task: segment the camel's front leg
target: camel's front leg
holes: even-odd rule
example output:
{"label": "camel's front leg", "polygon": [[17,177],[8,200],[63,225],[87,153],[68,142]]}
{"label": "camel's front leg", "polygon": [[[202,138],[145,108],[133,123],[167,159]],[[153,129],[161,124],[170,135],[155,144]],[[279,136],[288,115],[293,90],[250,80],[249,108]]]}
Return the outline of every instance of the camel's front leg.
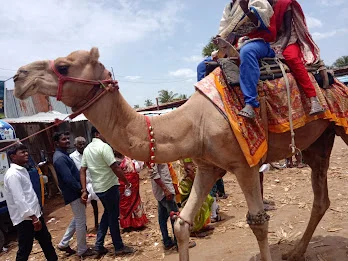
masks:
{"label": "camel's front leg", "polygon": [[198,169],[196,174],[191,192],[187,202],[184,207],[179,217],[175,223],[174,230],[178,242],[179,252],[179,261],[189,261],[189,248],[190,224],[192,224],[195,216],[216,181],[220,176],[220,175],[225,173],[226,171],[216,167],[210,165],[206,165],[202,162],[194,161],[198,165]]}
{"label": "camel's front leg", "polygon": [[241,167],[235,170],[235,172],[237,179],[246,199],[249,211],[247,215],[247,221],[249,225],[257,239],[259,245],[260,253],[261,257],[263,261],[272,261],[268,241],[268,223],[269,217],[264,210],[263,202],[261,193],[260,180],[260,176],[257,167],[251,168],[247,165],[243,168]]}
{"label": "camel's front leg", "polygon": [[330,156],[334,141],[335,134],[332,128],[329,128],[322,134],[318,140],[314,143],[305,151],[303,153],[306,163],[308,163],[312,170],[312,176],[311,174],[313,193],[314,191],[314,198],[310,220],[303,236],[299,242],[291,252],[283,256],[283,260],[288,260],[295,261],[304,260],[304,254],[315,230],[318,224],[324,215],[330,204],[330,201],[328,196],[327,177],[327,172],[329,165]]}

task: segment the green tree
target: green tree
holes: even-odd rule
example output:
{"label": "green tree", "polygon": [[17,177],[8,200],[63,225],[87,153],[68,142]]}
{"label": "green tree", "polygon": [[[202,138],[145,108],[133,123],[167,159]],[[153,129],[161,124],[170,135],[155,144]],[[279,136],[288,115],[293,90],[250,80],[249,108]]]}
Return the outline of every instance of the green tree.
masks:
{"label": "green tree", "polygon": [[348,66],[348,56],[343,56],[339,58],[334,62],[333,66],[336,67],[343,67]]}
{"label": "green tree", "polygon": [[147,99],[145,101],[145,106],[147,107],[152,106],[155,104],[151,101],[153,100]]}
{"label": "green tree", "polygon": [[141,107],[138,105],[134,105],[133,109],[134,108],[135,109],[139,109]]}
{"label": "green tree", "polygon": [[177,99],[177,100],[181,100],[188,99],[188,96],[185,94],[180,94]]}
{"label": "green tree", "polygon": [[203,48],[202,53],[202,54],[204,57],[211,56],[211,53],[216,50],[217,50],[217,46],[212,42],[212,38],[211,38],[209,43]]}
{"label": "green tree", "polygon": [[159,93],[159,97],[158,98],[160,103],[164,103],[171,102],[177,99],[178,94],[177,93],[173,93],[172,91],[165,90],[161,90],[157,93]]}

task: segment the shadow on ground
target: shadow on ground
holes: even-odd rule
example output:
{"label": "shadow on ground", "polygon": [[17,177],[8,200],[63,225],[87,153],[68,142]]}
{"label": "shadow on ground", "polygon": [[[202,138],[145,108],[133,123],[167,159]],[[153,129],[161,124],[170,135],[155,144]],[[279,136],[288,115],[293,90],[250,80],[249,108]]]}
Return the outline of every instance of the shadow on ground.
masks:
{"label": "shadow on ground", "polygon": [[[319,236],[317,237],[313,237],[304,255],[304,259],[297,261],[348,261],[348,238],[337,236],[327,236],[325,237]],[[271,251],[272,259],[277,261],[282,259],[282,255],[287,253],[293,249],[295,245],[300,240],[296,240],[298,241],[286,243],[274,244],[270,246]],[[260,254],[252,257],[249,261],[257,261],[261,260]]]}

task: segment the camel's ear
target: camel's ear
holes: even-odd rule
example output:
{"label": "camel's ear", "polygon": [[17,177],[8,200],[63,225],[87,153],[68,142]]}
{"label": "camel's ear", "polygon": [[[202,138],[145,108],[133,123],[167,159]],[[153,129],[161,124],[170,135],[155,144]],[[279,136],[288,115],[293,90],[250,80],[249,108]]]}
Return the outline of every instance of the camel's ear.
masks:
{"label": "camel's ear", "polygon": [[99,52],[98,48],[94,47],[93,47],[90,52],[90,62],[93,64],[97,63],[99,58]]}

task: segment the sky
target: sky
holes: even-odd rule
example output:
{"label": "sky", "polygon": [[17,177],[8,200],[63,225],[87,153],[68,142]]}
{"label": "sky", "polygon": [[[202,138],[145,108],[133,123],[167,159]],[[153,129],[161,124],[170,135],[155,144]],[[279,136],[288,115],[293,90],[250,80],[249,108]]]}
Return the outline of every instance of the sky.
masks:
{"label": "sky", "polygon": [[[82,49],[87,50],[95,46],[99,48],[101,61],[108,69],[112,67],[120,86],[121,93],[132,106],[137,104],[144,108],[144,100],[149,99],[155,102],[159,90],[165,89],[180,94],[193,95],[197,64],[203,59],[201,54],[203,46],[207,44],[210,38],[216,35],[223,10],[228,1],[224,0],[81,0],[1,0],[0,19],[0,80],[4,80],[12,76],[19,67],[33,61],[52,59],[67,55],[73,51]],[[321,56],[326,64],[331,65],[337,58],[348,54],[348,5],[345,0],[299,0],[305,13],[310,31],[321,50]],[[6,88],[13,88],[13,81],[7,81]]]}

